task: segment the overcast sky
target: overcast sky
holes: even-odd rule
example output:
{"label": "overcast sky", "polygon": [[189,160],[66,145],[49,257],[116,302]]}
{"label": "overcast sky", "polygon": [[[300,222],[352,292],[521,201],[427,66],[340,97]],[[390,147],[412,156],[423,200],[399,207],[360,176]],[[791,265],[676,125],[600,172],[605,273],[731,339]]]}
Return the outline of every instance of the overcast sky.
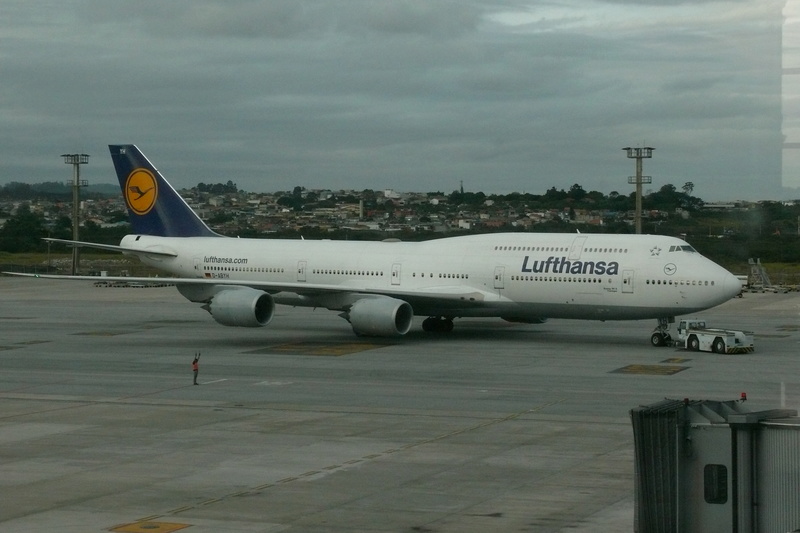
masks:
{"label": "overcast sky", "polygon": [[[543,193],[552,186],[564,190],[577,183],[585,189],[629,194],[635,166],[620,148],[628,146],[655,146],[653,158],[644,162],[644,174],[653,177],[649,189],[694,182],[694,194],[706,200],[799,198],[800,190],[782,190],[781,14],[786,0],[681,1],[677,0],[444,0],[213,1],[3,0],[0,6],[0,182],[69,181],[72,173],[59,154],[81,152],[91,156],[81,175],[93,183],[115,182],[107,144],[136,143],[175,187],[231,180],[248,191],[290,190],[297,185],[309,188],[452,192],[462,183],[466,191]],[[800,177],[788,176],[782,185],[800,186]]]}

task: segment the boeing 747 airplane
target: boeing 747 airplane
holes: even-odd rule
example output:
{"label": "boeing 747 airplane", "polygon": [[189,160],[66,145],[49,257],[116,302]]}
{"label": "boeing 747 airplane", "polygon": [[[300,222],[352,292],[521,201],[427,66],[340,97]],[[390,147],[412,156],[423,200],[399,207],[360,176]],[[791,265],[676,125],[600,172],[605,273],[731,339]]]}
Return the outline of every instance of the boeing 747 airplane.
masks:
{"label": "boeing 747 airplane", "polygon": [[[70,245],[112,250],[139,257],[142,262],[172,274],[169,279],[186,299],[201,304],[218,323],[228,326],[258,327],[269,324],[277,304],[322,308],[340,312],[357,335],[380,336],[404,335],[411,329],[413,316],[423,316],[422,329],[429,332],[452,331],[454,319],[464,317],[498,317],[512,322],[540,323],[549,318],[604,320],[658,319],[650,340],[655,347],[669,343],[669,326],[675,316],[694,313],[723,303],[740,293],[741,281],[679,238],[655,235],[504,233],[444,238],[423,242],[371,242],[316,240],[280,240],[228,238],[211,231],[135,145],[110,145],[110,151],[130,216],[133,233],[125,236],[119,246],[53,239]],[[37,277],[98,281],[97,277],[41,275]],[[109,281],[149,282],[153,278],[107,277]]]}

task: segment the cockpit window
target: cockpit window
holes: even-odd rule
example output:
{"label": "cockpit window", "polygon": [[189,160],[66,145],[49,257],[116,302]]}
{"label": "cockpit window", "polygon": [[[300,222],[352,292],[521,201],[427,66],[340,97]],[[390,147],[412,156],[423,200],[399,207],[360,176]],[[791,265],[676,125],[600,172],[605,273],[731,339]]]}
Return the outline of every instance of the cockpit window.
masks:
{"label": "cockpit window", "polygon": [[670,246],[669,252],[683,252],[696,253],[696,251],[692,246],[688,245],[682,245],[678,246],[676,245],[672,245],[674,246]]}

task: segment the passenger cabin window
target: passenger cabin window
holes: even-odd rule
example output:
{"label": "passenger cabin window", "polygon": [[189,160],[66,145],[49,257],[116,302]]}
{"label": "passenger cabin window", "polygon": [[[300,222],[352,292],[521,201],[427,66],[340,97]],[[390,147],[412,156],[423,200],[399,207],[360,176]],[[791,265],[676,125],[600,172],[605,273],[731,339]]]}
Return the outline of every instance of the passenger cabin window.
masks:
{"label": "passenger cabin window", "polygon": [[[507,246],[495,245],[493,248],[494,251],[523,251],[527,252],[566,253],[570,251],[569,247],[534,246]],[[582,250],[583,253],[626,254],[630,251],[626,248],[611,248],[585,247]],[[682,251],[680,246],[672,246],[669,251]],[[685,246],[686,251],[695,251],[691,246]]]}

